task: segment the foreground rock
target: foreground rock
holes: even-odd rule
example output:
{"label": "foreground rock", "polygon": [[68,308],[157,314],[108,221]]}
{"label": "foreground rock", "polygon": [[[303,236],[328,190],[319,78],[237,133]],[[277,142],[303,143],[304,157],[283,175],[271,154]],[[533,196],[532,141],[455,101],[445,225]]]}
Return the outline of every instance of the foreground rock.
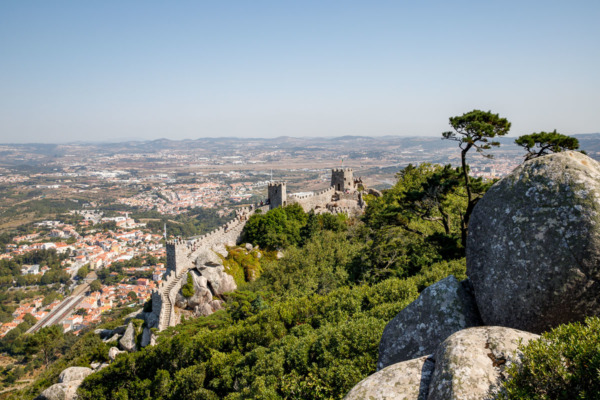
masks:
{"label": "foreground rock", "polygon": [[477,204],[471,217],[466,251],[467,259],[467,273],[472,282],[481,317],[486,325],[501,325],[538,333],[561,324],[581,320],[587,316],[600,315],[600,223],[600,164],[579,152],[564,152],[534,159],[525,163],[493,186]]}
{"label": "foreground rock", "polygon": [[387,367],[370,376],[359,383],[346,395],[345,400],[382,399],[415,400],[426,399],[430,380],[435,364],[431,356],[426,356],[420,358],[395,364]]}
{"label": "foreground rock", "polygon": [[450,276],[425,289],[417,299],[404,309],[391,321],[385,327],[379,347],[379,356],[377,368],[381,369],[396,363],[433,353],[439,344],[454,332],[473,326],[480,326],[481,322],[468,282],[459,283],[454,276]]}
{"label": "foreground rock", "polygon": [[478,327],[464,330],[456,333],[448,338],[440,345],[435,354],[435,367],[429,388],[429,394],[426,400],[481,400],[490,398],[490,395],[496,394],[503,379],[506,367],[519,359],[520,354],[517,350],[520,338],[525,344],[531,340],[539,337],[538,335],[513,329],[500,327]]}
{"label": "foreground rock", "polygon": [[538,338],[538,335],[509,328],[495,327],[475,327],[456,332],[438,346],[433,356],[427,356],[391,365],[379,371],[360,382],[347,394],[346,399],[351,400],[365,399],[374,400],[485,400],[493,398],[504,378],[505,369],[512,363],[518,361],[521,354],[517,350],[520,339],[525,344],[530,340]]}

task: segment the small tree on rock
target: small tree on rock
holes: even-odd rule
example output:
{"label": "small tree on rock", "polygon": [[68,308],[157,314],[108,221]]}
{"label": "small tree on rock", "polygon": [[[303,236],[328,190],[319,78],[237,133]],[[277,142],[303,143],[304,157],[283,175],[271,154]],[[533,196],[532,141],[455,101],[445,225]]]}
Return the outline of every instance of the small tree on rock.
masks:
{"label": "small tree on rock", "polygon": [[558,133],[555,129],[553,132],[540,132],[521,136],[515,140],[516,144],[524,148],[528,152],[525,156],[525,161],[552,153],[555,153],[567,150],[575,150],[579,148],[579,144],[578,139]]}
{"label": "small tree on rock", "polygon": [[[477,152],[481,153],[494,147],[498,147],[500,143],[496,141],[490,140],[496,137],[505,135],[510,131],[511,124],[507,119],[499,117],[499,115],[479,110],[474,110],[460,116],[450,117],[449,121],[454,131],[442,132],[443,139],[457,141],[461,150],[461,157],[462,173],[468,198],[467,208],[462,222],[461,237],[463,245],[466,245],[467,232],[470,215],[479,198],[473,193],[467,167],[466,158],[467,153],[470,149],[475,148]],[[486,154],[482,154],[487,157],[492,159],[492,155]]]}

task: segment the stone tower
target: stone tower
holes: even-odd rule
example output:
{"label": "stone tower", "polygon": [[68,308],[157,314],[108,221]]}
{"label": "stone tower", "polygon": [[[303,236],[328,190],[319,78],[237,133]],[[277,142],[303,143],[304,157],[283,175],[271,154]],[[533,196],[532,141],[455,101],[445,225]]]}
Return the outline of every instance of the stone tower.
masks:
{"label": "stone tower", "polygon": [[333,186],[336,191],[343,191],[347,190],[352,191],[356,188],[354,188],[353,172],[352,168],[341,168],[337,169],[332,169],[331,186]]}
{"label": "stone tower", "polygon": [[270,207],[268,208],[273,209],[278,207],[287,205],[287,201],[286,184],[285,182],[270,182],[268,185],[268,198]]}

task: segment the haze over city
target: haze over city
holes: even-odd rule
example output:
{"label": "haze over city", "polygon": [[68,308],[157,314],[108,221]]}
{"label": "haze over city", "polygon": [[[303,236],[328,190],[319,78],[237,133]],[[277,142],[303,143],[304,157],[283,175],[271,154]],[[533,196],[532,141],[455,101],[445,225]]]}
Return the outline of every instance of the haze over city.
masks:
{"label": "haze over city", "polygon": [[243,137],[380,135],[435,136],[448,129],[448,117],[475,109],[491,110],[512,121],[511,137],[554,128],[565,134],[600,132],[600,114],[596,111],[600,98],[600,49],[598,45],[600,5],[597,1],[561,2],[557,1],[451,2],[358,1],[304,2],[243,1],[215,2],[104,1],[100,2],[4,2],[0,3],[0,93],[0,143],[141,140],[163,138],[175,139],[234,136]]}

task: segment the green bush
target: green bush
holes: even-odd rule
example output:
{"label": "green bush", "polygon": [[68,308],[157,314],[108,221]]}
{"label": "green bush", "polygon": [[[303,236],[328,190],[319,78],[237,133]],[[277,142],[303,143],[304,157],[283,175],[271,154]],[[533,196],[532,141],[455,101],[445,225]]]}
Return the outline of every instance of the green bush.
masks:
{"label": "green bush", "polygon": [[586,319],[585,324],[575,323],[560,326],[542,335],[540,339],[530,342],[525,346],[520,346],[523,352],[522,363],[510,365],[507,371],[509,377],[503,386],[503,390],[497,398],[502,400],[517,399],[554,399],[558,400],[585,399],[600,399],[600,319],[596,317]]}
{"label": "green bush", "polygon": [[194,288],[193,279],[190,273],[188,273],[187,278],[187,284],[183,285],[181,290],[184,297],[189,298],[193,296],[194,294]]}

